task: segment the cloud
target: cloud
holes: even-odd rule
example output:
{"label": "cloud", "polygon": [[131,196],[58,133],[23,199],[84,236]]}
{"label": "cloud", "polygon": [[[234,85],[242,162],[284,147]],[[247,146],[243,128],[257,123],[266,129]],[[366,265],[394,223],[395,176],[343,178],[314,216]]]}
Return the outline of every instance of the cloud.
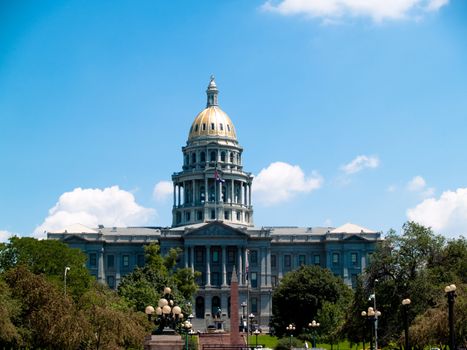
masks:
{"label": "cloud", "polygon": [[153,195],[155,199],[159,201],[163,201],[165,200],[173,194],[173,183],[169,181],[159,181],[155,186],[153,191]]}
{"label": "cloud", "polygon": [[378,157],[377,156],[373,156],[359,155],[349,163],[342,166],[341,169],[342,170],[348,175],[356,173],[364,169],[365,168],[376,168],[378,167],[380,162]]}
{"label": "cloud", "polygon": [[304,173],[300,167],[296,165],[295,166],[284,162],[275,162],[270,164],[267,168],[261,170],[253,182],[253,188],[257,201],[265,205],[273,205],[290,199],[300,193],[308,193],[321,187],[323,180],[319,173],[313,172],[310,176],[306,177]]}
{"label": "cloud", "polygon": [[14,236],[16,235],[8,231],[4,230],[0,230],[0,243],[5,242],[7,242],[9,238]]}
{"label": "cloud", "polygon": [[442,7],[448,4],[449,0],[281,0],[277,1],[269,0],[263,4],[261,8],[265,11],[278,13],[284,15],[302,15],[313,18],[321,18],[328,21],[333,19],[345,17],[369,17],[375,22],[379,22],[387,20],[398,20],[419,17],[425,13],[438,11]]}
{"label": "cloud", "polygon": [[407,216],[409,220],[417,222],[424,225],[432,227],[435,232],[445,234],[451,236],[456,236],[467,233],[467,188],[459,188],[455,191],[444,191],[438,199],[434,198],[429,198],[424,200],[415,207],[407,210]]}
{"label": "cloud", "polygon": [[423,197],[428,197],[432,196],[435,192],[435,189],[432,187],[427,187],[427,184],[424,178],[420,176],[414,176],[407,184],[407,190],[411,192],[416,192],[420,193]]}
{"label": "cloud", "polygon": [[97,227],[98,223],[107,226],[121,226],[144,225],[154,218],[155,214],[155,210],[150,208],[145,208],[136,203],[134,195],[127,191],[120,189],[117,185],[103,189],[88,189],[76,188],[72,191],[63,193],[56,204],[49,210],[49,214],[42,224],[37,227],[34,232],[35,237],[42,238],[45,236],[44,231],[60,230],[69,225],[79,223],[91,227]]}

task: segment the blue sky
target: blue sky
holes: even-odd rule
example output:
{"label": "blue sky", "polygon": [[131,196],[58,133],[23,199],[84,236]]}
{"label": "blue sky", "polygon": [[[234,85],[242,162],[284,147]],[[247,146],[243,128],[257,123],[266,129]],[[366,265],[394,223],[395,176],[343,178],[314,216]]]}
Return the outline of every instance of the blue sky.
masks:
{"label": "blue sky", "polygon": [[283,1],[249,0],[225,1],[40,1],[0,1],[0,239],[12,234],[30,235],[76,223],[115,225],[171,225],[171,197],[159,182],[170,181],[171,173],[181,170],[183,146],[193,119],[205,106],[205,90],[212,73],[220,90],[219,103],[235,123],[240,144],[244,147],[244,169],[256,175],[253,200],[255,225],[339,226],[349,221],[376,230],[398,229],[409,218],[433,227],[436,232],[452,237],[467,233],[467,160],[467,2],[460,0],[399,0],[392,2],[376,0]]}

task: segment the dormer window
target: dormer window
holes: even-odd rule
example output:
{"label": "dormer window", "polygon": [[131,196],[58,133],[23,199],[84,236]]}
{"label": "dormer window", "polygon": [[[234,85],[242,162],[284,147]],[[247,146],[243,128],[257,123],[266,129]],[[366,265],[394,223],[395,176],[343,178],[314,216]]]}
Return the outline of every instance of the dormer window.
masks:
{"label": "dormer window", "polygon": [[213,123],[211,123],[211,130],[215,130],[215,124]]}
{"label": "dormer window", "polygon": [[230,126],[231,125],[227,124],[227,129],[230,133]]}
{"label": "dormer window", "polygon": [[204,122],[202,125],[202,130],[205,131],[206,129],[206,125]]}
{"label": "dormer window", "polygon": [[221,122],[220,124],[219,127],[220,125],[220,130],[223,131],[223,125]]}
{"label": "dormer window", "polygon": [[195,132],[198,132],[199,126],[197,123],[195,126]]}

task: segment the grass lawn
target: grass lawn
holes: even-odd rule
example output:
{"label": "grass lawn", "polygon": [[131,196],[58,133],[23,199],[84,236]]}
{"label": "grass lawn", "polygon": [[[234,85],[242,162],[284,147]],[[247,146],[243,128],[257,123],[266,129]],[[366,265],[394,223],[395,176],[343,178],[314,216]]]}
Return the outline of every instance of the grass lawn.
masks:
{"label": "grass lawn", "polygon": [[[279,338],[268,335],[258,335],[258,344],[273,349],[277,344]],[[343,341],[338,344],[333,344],[333,350],[363,350],[363,344],[361,343],[357,345],[354,344],[353,347],[350,347],[350,343],[347,341]],[[328,344],[318,343],[316,347],[330,350],[332,345]],[[253,335],[249,337],[249,345],[256,345],[256,337]],[[364,347],[369,350],[369,344],[367,342]],[[310,348],[312,344],[308,340],[308,344]]]}

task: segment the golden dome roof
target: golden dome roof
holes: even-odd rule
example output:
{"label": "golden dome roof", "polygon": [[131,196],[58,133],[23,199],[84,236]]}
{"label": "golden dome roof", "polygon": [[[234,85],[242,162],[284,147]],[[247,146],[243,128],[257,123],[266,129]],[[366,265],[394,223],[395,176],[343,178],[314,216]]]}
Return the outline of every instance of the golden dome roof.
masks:
{"label": "golden dome roof", "polygon": [[235,128],[230,118],[218,105],[217,100],[218,90],[212,75],[206,92],[207,94],[207,107],[197,115],[191,127],[188,139],[189,140],[200,137],[224,137],[234,139],[236,140]]}
{"label": "golden dome roof", "polygon": [[200,137],[208,136],[219,137],[224,137],[236,139],[235,129],[229,116],[221,109],[217,106],[210,106],[199,113],[192,124],[189,135],[189,140]]}

